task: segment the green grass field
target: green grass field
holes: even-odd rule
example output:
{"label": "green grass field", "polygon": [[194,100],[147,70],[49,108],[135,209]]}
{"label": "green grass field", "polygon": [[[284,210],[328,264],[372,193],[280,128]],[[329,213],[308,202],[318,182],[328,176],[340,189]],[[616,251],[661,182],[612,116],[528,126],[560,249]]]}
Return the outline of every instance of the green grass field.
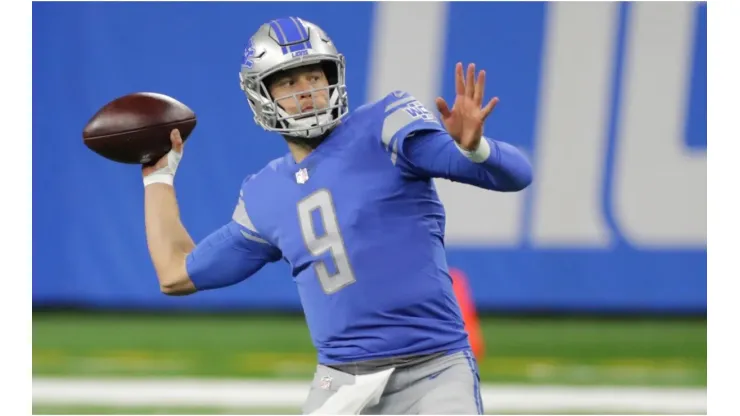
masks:
{"label": "green grass field", "polygon": [[[157,315],[92,313],[84,314],[35,312],[33,318],[33,376],[97,377],[116,376],[144,377],[167,376],[290,379],[304,380],[312,376],[315,365],[315,354],[303,319],[299,316],[213,315]],[[483,317],[481,322],[486,343],[486,357],[480,362],[482,382],[575,385],[617,385],[706,386],[706,319],[620,319],[512,318]]]}

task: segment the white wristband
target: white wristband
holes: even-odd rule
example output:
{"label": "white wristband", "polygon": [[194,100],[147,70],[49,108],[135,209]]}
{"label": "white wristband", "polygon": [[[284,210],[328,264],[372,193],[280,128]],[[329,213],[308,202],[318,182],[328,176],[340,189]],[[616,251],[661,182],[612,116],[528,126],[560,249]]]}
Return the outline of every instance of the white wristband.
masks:
{"label": "white wristband", "polygon": [[163,173],[154,173],[147,176],[143,179],[145,187],[157,183],[166,184],[172,186],[174,182],[174,175]]}
{"label": "white wristband", "polygon": [[491,148],[487,138],[482,136],[478,146],[474,151],[470,151],[466,150],[459,146],[459,145],[456,141],[455,144],[459,151],[466,157],[475,163],[481,163],[488,159],[491,152]]}
{"label": "white wristband", "polygon": [[172,150],[167,154],[167,165],[148,175],[143,178],[144,185],[145,187],[152,184],[159,183],[166,184],[172,186],[174,182],[174,178],[177,168],[182,157],[182,152],[179,153]]}

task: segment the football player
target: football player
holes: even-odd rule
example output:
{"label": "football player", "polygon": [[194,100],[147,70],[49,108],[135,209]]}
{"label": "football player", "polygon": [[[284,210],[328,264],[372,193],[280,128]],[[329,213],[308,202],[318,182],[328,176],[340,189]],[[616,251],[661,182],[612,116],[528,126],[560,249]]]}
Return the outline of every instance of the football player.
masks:
{"label": "football player", "polygon": [[483,414],[477,366],[454,292],[445,254],[445,213],[432,179],[444,178],[493,191],[516,192],[525,189],[532,180],[531,165],[521,152],[509,144],[483,136],[483,124],[498,102],[496,97],[484,104],[485,72],[476,73],[474,65],[455,67],[456,98],[451,106],[442,98],[437,99],[438,119],[408,92],[396,91],[350,112],[345,81],[345,59],[328,35],[315,24],[291,16],[266,23],[250,38],[241,67],[240,83],[258,125],[285,138],[289,152],[243,180],[232,219],[196,245],[180,222],[173,180],[184,150],[178,130],[172,131],[173,150],[152,167],[144,168],[146,231],[150,253],[164,294],[180,295],[229,286],[247,279],[267,264],[283,260],[290,265],[313,342],[318,352],[318,367],[302,412],[307,413],[419,414]]}

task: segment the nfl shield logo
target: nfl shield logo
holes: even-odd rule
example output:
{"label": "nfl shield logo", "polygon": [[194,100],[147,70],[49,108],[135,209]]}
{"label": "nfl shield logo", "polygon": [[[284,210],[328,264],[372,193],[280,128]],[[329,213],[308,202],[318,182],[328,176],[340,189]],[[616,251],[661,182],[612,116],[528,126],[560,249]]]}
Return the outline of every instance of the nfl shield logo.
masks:
{"label": "nfl shield logo", "polygon": [[332,377],[328,376],[325,376],[321,378],[320,383],[320,388],[326,390],[331,389]]}
{"label": "nfl shield logo", "polygon": [[308,179],[308,175],[307,170],[306,168],[302,168],[295,174],[297,183],[300,184],[304,184]]}

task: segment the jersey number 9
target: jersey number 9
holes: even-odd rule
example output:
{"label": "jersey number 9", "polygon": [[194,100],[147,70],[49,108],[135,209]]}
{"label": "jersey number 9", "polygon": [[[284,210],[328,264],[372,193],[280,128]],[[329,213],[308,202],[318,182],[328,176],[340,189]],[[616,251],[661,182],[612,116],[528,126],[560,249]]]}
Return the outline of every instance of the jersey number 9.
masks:
{"label": "jersey number 9", "polygon": [[[300,227],[306,247],[311,255],[318,258],[329,252],[336,268],[336,272],[332,275],[329,271],[324,260],[316,260],[314,267],[323,291],[327,294],[333,294],[356,281],[354,274],[348,260],[347,254],[339,228],[336,213],[330,192],[325,189],[320,189],[302,200],[297,204]],[[317,211],[323,224],[324,234],[320,236],[316,235],[313,218],[313,211]]]}

